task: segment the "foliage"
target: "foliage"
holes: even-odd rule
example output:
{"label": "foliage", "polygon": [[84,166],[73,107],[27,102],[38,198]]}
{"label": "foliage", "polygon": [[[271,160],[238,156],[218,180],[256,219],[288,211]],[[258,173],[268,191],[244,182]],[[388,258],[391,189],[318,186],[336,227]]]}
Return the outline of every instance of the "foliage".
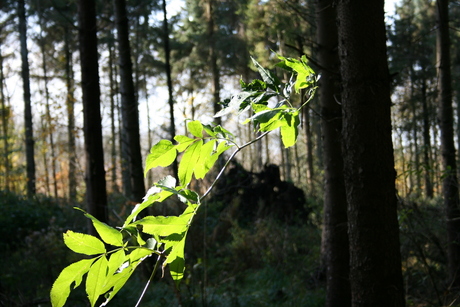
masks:
{"label": "foliage", "polygon": [[[168,265],[170,274],[177,286],[184,276],[185,264],[184,248],[188,230],[203,200],[209,193],[233,157],[241,150],[259,140],[270,131],[280,128],[284,147],[294,146],[297,138],[299,121],[299,111],[305,104],[296,109],[291,102],[291,93],[293,88],[298,93],[300,89],[309,88],[308,96],[312,97],[316,80],[304,57],[299,60],[279,56],[280,62],[276,65],[292,73],[290,80],[284,83],[275,74],[261,66],[257,61],[252,60],[263,79],[246,83],[241,80],[242,92],[232,97],[225,109],[215,116],[221,116],[234,111],[241,112],[251,108],[254,115],[245,122],[252,122],[256,130],[262,133],[259,137],[243,145],[238,145],[234,140],[234,135],[221,126],[212,127],[195,120],[188,123],[188,130],[192,136],[178,135],[174,138],[176,145],[165,139],[154,145],[146,161],[145,173],[156,167],[168,167],[177,159],[177,155],[182,153],[178,171],[178,186],[175,178],[168,176],[157,182],[147,193],[142,203],[137,205],[126,219],[122,227],[117,229],[99,221],[88,213],[83,213],[91,221],[100,238],[90,235],[69,230],[64,235],[64,243],[74,252],[93,257],[80,260],[64,268],[56,280],[51,290],[51,299],[53,306],[63,306],[71,290],[81,285],[86,274],[85,287],[91,306],[95,306],[102,296],[106,299],[101,305],[105,307],[125,284],[139,264],[149,257],[156,255],[157,259],[152,276],[156,271],[160,262],[164,274]],[[192,178],[203,179],[222,154],[230,148],[236,148],[209,189],[201,196],[188,188]],[[137,221],[138,215],[153,204],[162,202],[173,196],[177,197],[187,206],[180,216],[146,216]],[[279,98],[274,107],[270,107],[269,99]]]}

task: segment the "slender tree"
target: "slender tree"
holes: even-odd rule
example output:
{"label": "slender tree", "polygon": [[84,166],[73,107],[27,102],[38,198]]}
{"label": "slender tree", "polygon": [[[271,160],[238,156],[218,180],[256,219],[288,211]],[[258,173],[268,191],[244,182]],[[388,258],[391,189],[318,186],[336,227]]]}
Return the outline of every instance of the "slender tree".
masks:
{"label": "slender tree", "polygon": [[88,212],[103,222],[108,222],[106,181],[105,176],[103,146],[100,104],[100,91],[98,65],[97,34],[96,17],[96,5],[95,0],[78,0],[78,7],[79,33],[79,42],[81,69],[82,96],[84,119],[84,127],[86,170],[86,197]]}
{"label": "slender tree", "polygon": [[[171,54],[169,34],[169,26],[168,22],[167,11],[166,0],[163,0],[162,4],[163,14],[163,45],[165,53],[165,67],[167,80],[168,96],[168,101],[170,117],[170,123],[169,130],[170,138],[173,142],[176,134],[175,122],[174,109],[173,84],[172,83],[172,73],[170,56]],[[177,160],[175,160],[172,165],[173,172],[176,178],[178,178],[178,167]]]}
{"label": "slender tree", "polygon": [[132,195],[126,195],[134,201],[141,202],[145,194],[145,187],[143,173],[142,158],[140,145],[139,122],[139,118],[138,105],[136,97],[133,79],[133,67],[131,57],[131,50],[129,40],[129,27],[125,0],[114,0],[115,22],[117,31],[120,81],[120,85],[122,113],[122,123],[126,138],[123,149],[128,153],[129,161],[129,166],[132,188]]}
{"label": "slender tree", "polygon": [[441,138],[441,147],[443,171],[443,179],[442,185],[443,189],[444,203],[446,209],[448,245],[447,243],[448,255],[448,264],[449,282],[456,287],[460,286],[460,221],[459,192],[457,175],[456,152],[454,142],[454,128],[452,101],[452,85],[450,55],[449,12],[448,8],[449,0],[437,0],[436,4],[437,8],[437,66],[439,79],[438,83],[439,93],[439,112],[438,116],[440,124]]}
{"label": "slender tree", "polygon": [[19,27],[22,67],[21,72],[23,84],[24,110],[25,135],[26,155],[27,186],[27,194],[29,198],[35,195],[36,189],[35,161],[33,129],[30,86],[30,76],[28,59],[27,36],[27,25],[24,0],[17,0],[17,11],[19,19]]}
{"label": "slender tree", "polygon": [[341,147],[342,113],[340,102],[340,63],[337,50],[338,36],[336,22],[336,9],[332,0],[318,0],[316,5],[317,11],[317,27],[318,61],[321,67],[321,76],[318,93],[321,106],[322,130],[323,134],[324,186],[324,210],[323,245],[325,252],[324,256],[327,270],[327,285],[326,306],[351,306],[351,297],[349,275],[349,262],[347,224],[347,204],[343,171],[343,163]]}
{"label": "slender tree", "polygon": [[348,226],[350,253],[350,279],[352,299],[352,306],[405,306],[399,245],[399,232],[397,216],[397,206],[391,125],[390,77],[388,69],[386,49],[386,38],[384,18],[384,0],[362,0],[350,1],[340,0],[338,4],[339,54],[341,63],[343,126],[342,132],[343,140],[344,171],[348,208]]}

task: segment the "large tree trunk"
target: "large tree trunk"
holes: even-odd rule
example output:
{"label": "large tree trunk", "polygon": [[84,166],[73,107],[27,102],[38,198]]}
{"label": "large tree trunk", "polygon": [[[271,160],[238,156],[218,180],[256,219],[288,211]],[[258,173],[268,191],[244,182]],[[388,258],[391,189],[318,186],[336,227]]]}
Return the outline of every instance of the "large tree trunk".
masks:
{"label": "large tree trunk", "polygon": [[341,0],[338,5],[339,41],[339,53],[341,61],[343,125],[343,142],[344,172],[348,205],[348,226],[350,245],[350,280],[353,306],[405,306],[399,245],[399,233],[397,217],[397,205],[391,122],[390,78],[387,63],[383,0],[361,0],[349,1]]}
{"label": "large tree trunk", "polygon": [[437,0],[437,66],[439,79],[438,83],[439,89],[439,118],[441,134],[441,145],[443,172],[443,180],[442,184],[443,188],[444,204],[446,209],[448,245],[448,264],[449,282],[455,286],[460,286],[460,223],[459,192],[457,175],[456,152],[454,142],[454,127],[452,101],[452,85],[450,61],[450,40],[449,33],[448,0]]}
{"label": "large tree trunk", "polygon": [[78,7],[79,29],[79,41],[81,68],[82,100],[83,104],[84,122],[85,156],[86,160],[86,199],[89,213],[101,221],[106,222],[108,221],[106,181],[105,176],[103,146],[100,105],[100,91],[98,65],[97,34],[96,21],[96,9],[95,0],[78,0]]}
{"label": "large tree trunk", "polygon": [[128,195],[133,201],[140,202],[145,195],[145,186],[143,173],[142,158],[140,144],[139,119],[138,104],[136,98],[133,80],[133,73],[130,47],[129,40],[129,28],[125,0],[114,0],[115,20],[117,30],[119,58],[120,85],[122,112],[122,118],[123,128],[126,132],[128,146],[124,149],[128,150],[129,165],[132,187],[132,195]]}
{"label": "large tree trunk", "polygon": [[349,275],[349,262],[347,224],[347,204],[343,171],[343,163],[341,147],[342,113],[340,103],[340,64],[337,50],[338,36],[336,22],[336,9],[333,5],[333,0],[317,0],[317,26],[318,60],[321,67],[321,76],[319,88],[319,98],[321,106],[323,141],[324,179],[324,208],[323,245],[325,253],[324,257],[327,271],[327,287],[326,306],[331,307],[336,306],[351,307],[351,297]]}
{"label": "large tree trunk", "polygon": [[28,59],[27,38],[27,29],[24,0],[18,0],[17,3],[18,7],[19,27],[22,67],[21,72],[23,83],[24,111],[25,134],[26,156],[27,189],[28,198],[34,196],[36,191],[35,160],[33,130],[30,85],[30,76]]}

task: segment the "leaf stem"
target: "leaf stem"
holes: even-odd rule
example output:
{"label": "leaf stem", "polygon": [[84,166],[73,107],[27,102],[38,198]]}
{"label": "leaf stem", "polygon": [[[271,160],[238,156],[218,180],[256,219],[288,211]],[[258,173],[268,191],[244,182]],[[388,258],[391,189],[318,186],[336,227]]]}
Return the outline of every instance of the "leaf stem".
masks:
{"label": "leaf stem", "polygon": [[270,131],[267,131],[260,135],[256,138],[246,143],[241,146],[237,146],[237,148],[230,156],[218,174],[215,179],[204,194],[203,193],[202,197],[199,199],[202,200],[208,196],[219,180],[230,163],[236,155],[239,152],[243,149],[258,141],[267,135]]}
{"label": "leaf stem", "polygon": [[153,279],[158,267],[159,262],[161,258],[162,254],[159,254],[153,270],[138,300],[135,306],[136,307],[137,307],[140,305],[141,301],[143,298],[146,292],[149,285]]}

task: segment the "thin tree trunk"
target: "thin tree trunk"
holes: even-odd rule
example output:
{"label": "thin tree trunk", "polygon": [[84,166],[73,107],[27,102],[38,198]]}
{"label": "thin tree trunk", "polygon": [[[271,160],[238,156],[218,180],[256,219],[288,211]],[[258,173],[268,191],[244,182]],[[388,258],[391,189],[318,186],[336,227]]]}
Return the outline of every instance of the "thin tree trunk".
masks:
{"label": "thin tree trunk", "polygon": [[314,194],[314,178],[315,174],[314,174],[313,151],[313,144],[311,128],[310,111],[307,107],[303,111],[304,118],[305,132],[306,139],[307,159],[307,178],[309,186],[310,192],[310,193]]}
{"label": "thin tree trunk", "polygon": [[390,78],[387,61],[383,0],[358,0],[352,1],[340,0],[337,7],[339,30],[339,52],[341,63],[343,126],[342,134],[343,139],[344,174],[348,206],[348,226],[350,253],[350,279],[352,298],[352,306],[388,306],[397,307],[405,305],[404,297],[399,238],[399,229],[397,215],[397,202],[395,184],[396,173],[394,167],[391,121]]}
{"label": "thin tree trunk", "polygon": [[422,79],[421,92],[421,96],[423,119],[423,160],[424,166],[425,196],[430,199],[433,198],[433,185],[431,179],[432,168],[432,164],[430,158],[431,145],[430,136],[430,123],[428,107],[427,102],[427,94],[426,81],[424,76]]}
{"label": "thin tree trunk", "polygon": [[438,83],[439,89],[439,118],[441,134],[441,148],[443,168],[443,180],[442,184],[443,188],[444,204],[446,209],[448,245],[447,243],[448,255],[448,264],[449,282],[454,286],[460,286],[460,243],[460,221],[459,192],[457,175],[456,154],[454,139],[452,97],[452,85],[450,61],[450,40],[449,33],[448,0],[437,0],[437,66],[439,79]]}
{"label": "thin tree trunk", "polygon": [[[49,146],[51,157],[51,174],[54,196],[57,200],[58,196],[58,192],[56,170],[56,159],[54,137],[54,130],[52,122],[51,112],[50,107],[50,96],[48,88],[48,70],[46,57],[45,50],[45,46],[43,34],[43,29],[41,28],[40,31],[40,43],[39,43],[41,51],[42,59],[43,79],[44,83],[45,101],[45,106],[46,112],[45,114],[46,120],[44,133],[49,133]],[[42,25],[42,20],[40,12],[39,14],[39,20],[40,28]],[[45,155],[45,159],[47,159],[46,154]]]}
{"label": "thin tree trunk", "polygon": [[340,102],[340,63],[337,51],[338,37],[336,22],[336,9],[333,4],[333,0],[317,0],[317,21],[318,61],[322,68],[319,89],[319,97],[321,108],[322,129],[323,137],[324,183],[324,204],[323,249],[325,253],[324,258],[326,266],[327,282],[326,307],[342,306],[351,306],[351,296],[349,274],[349,253],[347,227],[347,204],[343,171],[343,163],[341,146],[342,114]]}
{"label": "thin tree trunk", "polygon": [[[81,79],[83,99],[84,127],[83,127],[85,142],[86,174],[86,199],[89,213],[101,221],[108,222],[107,197],[106,182],[104,164],[103,144],[101,120],[99,75],[98,68],[97,34],[96,19],[96,5],[95,0],[78,0],[79,35],[80,60],[81,64]],[[92,226],[90,230],[94,233]]]}
{"label": "thin tree trunk", "polygon": [[34,143],[32,113],[31,103],[30,82],[30,76],[28,59],[27,38],[27,29],[24,0],[17,0],[18,9],[19,25],[20,43],[22,67],[21,72],[23,83],[24,112],[25,134],[26,156],[27,189],[28,198],[34,196],[36,192],[36,184]]}
{"label": "thin tree trunk", "polygon": [[[215,21],[214,10],[215,0],[207,0],[205,10],[208,23],[207,26],[207,30],[209,50],[209,63],[212,77],[211,90],[213,98],[213,111],[215,115],[220,109],[219,103],[220,101],[220,74],[219,67],[217,61],[216,39],[215,30]],[[213,119],[217,125],[221,125],[221,116]]]}
{"label": "thin tree trunk", "polygon": [[115,76],[113,58],[114,60],[114,38],[110,29],[108,34],[109,38],[108,47],[109,55],[109,59],[108,63],[109,67],[109,75],[110,97],[110,109],[111,131],[111,166],[112,164],[111,172],[112,192],[119,192],[117,180],[117,171],[118,167],[117,158],[116,141],[117,137],[115,121],[116,117],[116,106],[115,99],[116,93],[114,77]]}
{"label": "thin tree trunk", "polygon": [[69,199],[72,203],[76,201],[77,195],[77,179],[76,172],[77,166],[76,148],[75,117],[74,110],[75,98],[74,93],[75,89],[74,84],[74,79],[73,64],[70,39],[71,33],[70,27],[64,27],[64,35],[65,69],[65,76],[67,93],[66,100],[68,123],[67,131],[68,143],[68,172],[69,170],[68,179]]}
{"label": "thin tree trunk", "polygon": [[[169,26],[168,22],[167,13],[166,0],[163,0],[162,4],[163,12],[163,35],[165,55],[165,65],[167,81],[168,95],[168,100],[170,115],[170,135],[171,141],[173,141],[176,133],[175,123],[174,108],[173,86],[172,82],[171,69],[170,55],[171,51],[170,49],[169,34]],[[177,180],[178,178],[178,167],[177,160],[175,160],[172,165],[174,175]]]}
{"label": "thin tree trunk", "polygon": [[9,157],[10,153],[9,144],[9,131],[8,126],[10,115],[10,111],[9,107],[7,107],[5,99],[4,87],[4,83],[5,79],[4,78],[3,63],[2,46],[0,41],[0,84],[1,114],[2,126],[3,148],[3,156],[4,178],[4,187],[3,187],[6,191],[10,191],[10,161]]}
{"label": "thin tree trunk", "polygon": [[142,199],[145,195],[145,186],[143,174],[142,158],[140,144],[139,119],[138,104],[136,98],[133,80],[133,67],[131,59],[131,50],[129,42],[129,28],[125,0],[114,0],[115,20],[117,31],[119,59],[120,85],[122,112],[122,117],[123,129],[127,134],[127,148],[125,148],[129,154],[129,165],[132,187],[132,194],[127,196],[138,202],[142,202]]}

